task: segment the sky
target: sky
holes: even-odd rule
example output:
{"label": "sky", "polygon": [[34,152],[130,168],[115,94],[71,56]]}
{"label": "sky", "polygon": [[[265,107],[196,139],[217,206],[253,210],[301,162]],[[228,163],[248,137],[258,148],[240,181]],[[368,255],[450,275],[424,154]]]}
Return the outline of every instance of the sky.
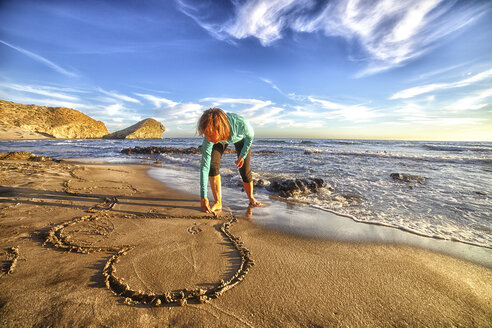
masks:
{"label": "sky", "polygon": [[492,141],[492,1],[456,0],[339,0],[327,1],[305,0],[121,0],[117,1],[91,0],[0,0],[0,99],[26,104],[73,108],[105,123],[111,133],[151,116],[166,126],[164,137],[196,137],[196,121],[203,111],[212,106],[243,115],[254,127],[256,137],[367,139],[445,140]]}

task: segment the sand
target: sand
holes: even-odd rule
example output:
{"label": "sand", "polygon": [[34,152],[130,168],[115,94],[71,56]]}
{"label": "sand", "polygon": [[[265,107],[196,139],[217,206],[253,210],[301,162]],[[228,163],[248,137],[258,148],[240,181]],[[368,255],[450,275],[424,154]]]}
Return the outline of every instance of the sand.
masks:
{"label": "sand", "polygon": [[99,163],[0,161],[0,256],[2,260],[0,279],[0,326],[5,327],[47,326],[132,327],[190,326],[203,327],[416,327],[488,327],[492,326],[492,270],[469,262],[418,248],[391,244],[353,243],[299,237],[260,228],[251,221],[224,211],[218,218],[201,212],[198,197],[173,190],[147,175],[148,167],[141,165],[111,165]]}
{"label": "sand", "polygon": [[27,130],[19,127],[4,124],[0,123],[0,140],[32,140],[45,139],[49,139],[54,138],[45,134]]}

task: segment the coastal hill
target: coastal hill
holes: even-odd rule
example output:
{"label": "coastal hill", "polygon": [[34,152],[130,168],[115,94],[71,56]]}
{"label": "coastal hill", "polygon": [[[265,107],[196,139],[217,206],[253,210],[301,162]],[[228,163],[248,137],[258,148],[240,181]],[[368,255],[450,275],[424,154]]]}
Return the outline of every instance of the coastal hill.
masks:
{"label": "coastal hill", "polygon": [[159,122],[151,118],[147,118],[125,129],[103,136],[103,138],[108,139],[159,139],[162,137],[162,133],[165,131],[165,127]]}
{"label": "coastal hill", "polygon": [[158,139],[162,138],[162,134],[165,130],[164,126],[159,122],[150,118],[143,120],[125,129],[109,134],[108,130],[103,122],[97,121],[86,115],[74,109],[61,107],[51,107],[32,105],[26,105],[8,101],[0,100],[0,140],[39,139],[55,138],[74,139],[96,139],[100,138],[113,139]]}
{"label": "coastal hill", "polygon": [[109,133],[104,123],[93,119],[86,115],[74,109],[59,107],[49,107],[33,105],[24,105],[8,101],[0,100],[0,138],[5,139],[35,139],[52,138],[85,139],[100,138]]}

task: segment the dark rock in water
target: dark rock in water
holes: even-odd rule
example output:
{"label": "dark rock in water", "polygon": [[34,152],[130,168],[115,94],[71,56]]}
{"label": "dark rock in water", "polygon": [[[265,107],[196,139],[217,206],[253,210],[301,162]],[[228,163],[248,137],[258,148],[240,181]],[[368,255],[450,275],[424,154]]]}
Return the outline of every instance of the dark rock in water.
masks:
{"label": "dark rock in water", "polygon": [[[197,147],[182,148],[166,147],[158,147],[154,146],[146,147],[140,147],[126,148],[120,151],[121,153],[130,154],[158,154],[162,153],[183,154],[201,154],[201,145]],[[259,154],[263,154],[276,153],[275,151],[265,150],[259,150],[252,153]],[[224,153],[228,154],[229,153],[236,153],[235,149],[233,146],[225,149]]]}
{"label": "dark rock in water", "polygon": [[253,154],[271,154],[280,153],[279,151],[267,150],[259,150],[257,151],[252,151]]}
{"label": "dark rock in water", "polygon": [[306,155],[318,154],[322,152],[315,150],[305,150],[304,153]]}
{"label": "dark rock in water", "polygon": [[158,154],[162,153],[183,154],[200,154],[201,152],[200,148],[196,147],[183,148],[165,147],[157,147],[153,146],[147,147],[137,147],[130,148],[126,148],[121,151],[121,153],[130,154]]}
{"label": "dark rock in water", "polygon": [[391,173],[390,176],[392,178],[395,180],[398,180],[407,182],[416,181],[420,182],[424,182],[427,178],[421,176],[405,174],[403,173]]}
{"label": "dark rock in water", "polygon": [[254,187],[255,187],[259,188],[268,186],[271,183],[267,180],[261,179],[254,179],[253,182]]}
{"label": "dark rock in water", "polygon": [[303,178],[301,179],[281,179],[272,181],[266,188],[270,192],[278,193],[282,197],[292,197],[298,195],[318,192],[320,188],[324,186],[325,183],[323,179],[319,178]]}

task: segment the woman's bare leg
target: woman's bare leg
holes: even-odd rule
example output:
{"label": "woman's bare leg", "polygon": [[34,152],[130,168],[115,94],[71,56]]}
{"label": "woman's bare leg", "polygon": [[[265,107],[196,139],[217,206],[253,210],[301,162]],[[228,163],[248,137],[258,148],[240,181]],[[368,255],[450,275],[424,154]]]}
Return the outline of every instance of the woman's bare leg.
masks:
{"label": "woman's bare leg", "polygon": [[221,179],[220,175],[216,175],[218,176],[211,176],[210,175],[209,180],[214,198],[215,202],[211,208],[211,211],[214,212],[214,211],[222,209],[221,192]]}
{"label": "woman's bare leg", "polygon": [[250,201],[250,205],[254,207],[259,206],[262,204],[256,200],[253,195],[253,182],[243,182],[243,185],[246,193]]}

